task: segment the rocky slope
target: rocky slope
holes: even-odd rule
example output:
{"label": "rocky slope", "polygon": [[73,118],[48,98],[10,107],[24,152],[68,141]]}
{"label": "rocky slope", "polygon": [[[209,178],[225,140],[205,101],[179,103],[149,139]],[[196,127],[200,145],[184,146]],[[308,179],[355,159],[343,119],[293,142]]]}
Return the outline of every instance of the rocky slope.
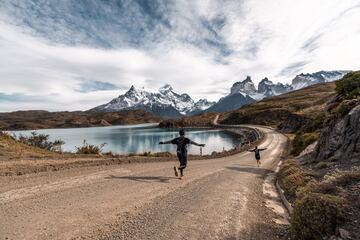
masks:
{"label": "rocky slope", "polygon": [[319,161],[329,160],[332,161],[340,161],[348,165],[355,164],[360,164],[360,100],[354,100],[350,105],[356,105],[350,111],[350,112],[343,117],[328,124],[325,127],[322,131],[317,144],[315,147],[313,154],[313,158]]}

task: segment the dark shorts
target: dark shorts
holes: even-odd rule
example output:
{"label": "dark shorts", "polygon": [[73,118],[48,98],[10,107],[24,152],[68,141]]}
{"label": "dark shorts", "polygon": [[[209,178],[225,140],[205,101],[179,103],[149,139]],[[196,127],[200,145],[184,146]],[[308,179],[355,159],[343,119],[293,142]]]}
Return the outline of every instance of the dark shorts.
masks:
{"label": "dark shorts", "polygon": [[180,167],[185,168],[187,164],[187,152],[177,152],[177,156],[180,163]]}
{"label": "dark shorts", "polygon": [[257,155],[255,156],[256,160],[260,160],[260,155]]}

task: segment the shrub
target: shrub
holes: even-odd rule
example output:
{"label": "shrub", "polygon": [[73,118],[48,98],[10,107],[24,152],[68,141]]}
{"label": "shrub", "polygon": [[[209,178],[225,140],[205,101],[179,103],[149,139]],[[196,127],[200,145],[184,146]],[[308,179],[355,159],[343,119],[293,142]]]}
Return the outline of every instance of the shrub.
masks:
{"label": "shrub", "polygon": [[309,193],[296,201],[291,218],[291,230],[295,239],[304,240],[315,240],[322,239],[325,237],[333,235],[344,219],[345,201],[343,198],[327,194],[317,193]]}
{"label": "shrub", "polygon": [[92,145],[86,142],[86,140],[83,141],[83,146],[79,147],[76,147],[76,153],[81,154],[100,154],[102,150],[102,149],[106,144],[107,143],[103,143],[99,145]]}
{"label": "shrub", "polygon": [[145,152],[140,155],[141,156],[146,156],[144,157],[151,156],[151,152],[149,151],[150,152]]}
{"label": "shrub", "polygon": [[302,187],[306,186],[312,179],[312,178],[309,173],[306,172],[297,165],[295,161],[289,160],[282,165],[282,166],[277,174],[278,179],[281,186],[285,192],[286,196],[291,200],[294,200],[296,196],[297,191]]}
{"label": "shrub", "polygon": [[49,135],[45,134],[38,134],[38,133],[34,131],[33,133],[32,131],[30,136],[26,136],[20,135],[19,140],[21,142],[28,145],[32,146],[37,147],[51,151],[61,151],[61,147],[65,142],[61,140],[49,141]]}
{"label": "shrub", "polygon": [[347,74],[340,80],[336,82],[336,87],[335,89],[337,93],[341,96],[346,99],[353,99],[359,97],[360,97],[360,71],[355,71],[357,72],[352,72]]}
{"label": "shrub", "polygon": [[317,140],[319,136],[318,133],[314,132],[310,133],[306,133],[298,132],[295,137],[292,143],[292,149],[291,154],[293,154],[295,156],[299,155],[306,147],[313,143]]}

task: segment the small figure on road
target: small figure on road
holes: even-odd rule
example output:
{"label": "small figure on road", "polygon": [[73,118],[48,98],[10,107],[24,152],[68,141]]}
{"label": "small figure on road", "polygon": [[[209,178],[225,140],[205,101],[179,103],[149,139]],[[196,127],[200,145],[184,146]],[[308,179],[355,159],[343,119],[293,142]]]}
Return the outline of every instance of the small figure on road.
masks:
{"label": "small figure on road", "polygon": [[255,154],[255,159],[256,157],[258,167],[260,166],[261,162],[260,151],[266,150],[268,148],[265,148],[261,149],[256,146],[254,149],[250,150],[247,151],[252,152],[256,153]]}
{"label": "small figure on road", "polygon": [[176,144],[177,146],[177,156],[180,163],[180,166],[177,168],[175,165],[174,168],[175,176],[178,177],[179,173],[178,174],[178,170],[180,170],[180,179],[182,179],[184,175],[183,173],[185,168],[186,168],[187,162],[187,145],[190,144],[197,145],[195,146],[205,147],[205,144],[199,144],[185,137],[185,132],[182,128],[179,132],[180,136],[170,141],[161,142],[158,144]]}

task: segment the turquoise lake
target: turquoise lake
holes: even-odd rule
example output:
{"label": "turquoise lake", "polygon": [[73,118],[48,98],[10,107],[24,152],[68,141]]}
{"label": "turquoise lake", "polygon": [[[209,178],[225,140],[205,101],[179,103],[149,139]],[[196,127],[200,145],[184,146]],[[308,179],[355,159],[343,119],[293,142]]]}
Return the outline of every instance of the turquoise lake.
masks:
{"label": "turquoise lake", "polygon": [[[62,147],[62,151],[75,152],[75,146],[82,146],[84,139],[90,144],[98,145],[103,143],[107,144],[103,147],[103,152],[111,151],[115,153],[126,154],[130,153],[157,152],[163,152],[168,151],[173,153],[177,152],[175,146],[171,144],[167,145],[159,145],[159,141],[165,141],[170,140],[178,136],[178,130],[174,129],[170,130],[156,127],[158,124],[142,124],[138,125],[128,125],[103,127],[81,128],[55,129],[48,129],[36,130],[36,132],[50,135],[50,140],[60,139],[66,142]],[[187,137],[196,142],[207,144],[202,150],[204,154],[210,154],[214,151],[228,150],[232,148],[240,142],[240,137],[236,135],[223,130],[207,129],[185,129]],[[188,150],[190,154],[199,154],[200,148],[189,144]],[[28,135],[33,131],[15,131],[13,132],[17,137],[21,134]]]}

